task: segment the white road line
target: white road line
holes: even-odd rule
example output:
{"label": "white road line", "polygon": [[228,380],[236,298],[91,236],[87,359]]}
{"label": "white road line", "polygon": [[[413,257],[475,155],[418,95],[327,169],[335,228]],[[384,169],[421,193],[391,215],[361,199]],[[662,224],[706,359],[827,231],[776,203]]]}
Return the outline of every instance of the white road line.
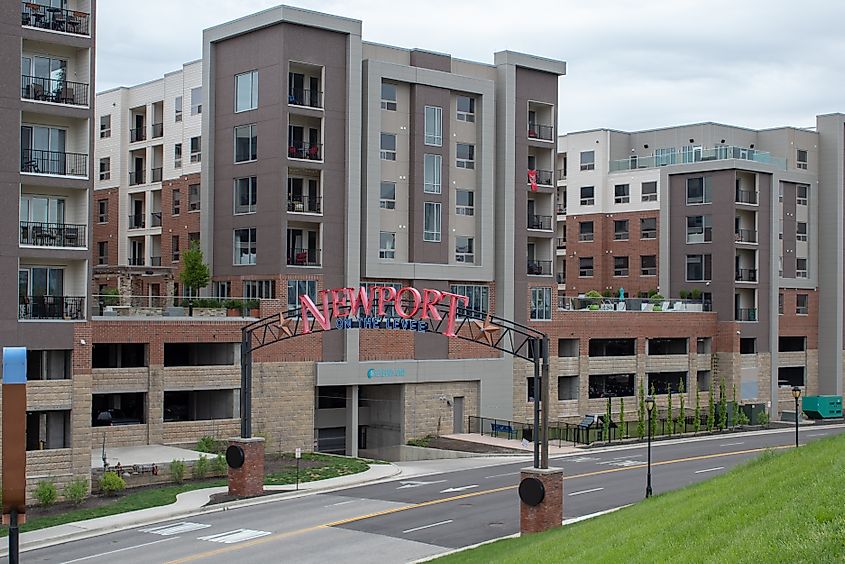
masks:
{"label": "white road line", "polygon": [[814,433],[812,434],[807,434],[804,436],[809,437],[813,437],[824,436],[828,433]]}
{"label": "white road line", "polygon": [[598,488],[591,489],[580,491],[579,491],[568,494],[569,496],[573,496],[585,494],[604,490],[603,486]]}
{"label": "white road line", "polygon": [[733,443],[728,443],[720,444],[719,446],[723,447],[726,446],[732,446],[741,445],[745,443],[743,442],[731,442]]}
{"label": "white road line", "polygon": [[161,539],[150,542],[123,548],[101,553],[91,555],[71,560],[65,561],[61,564],[69,564],[73,563],[101,557],[126,551],[144,547],[177,539],[179,537],[171,537],[169,538]]}
{"label": "white road line", "polygon": [[414,488],[429,485],[443,483],[449,481],[444,479],[445,480],[428,481],[406,480],[400,482],[400,486],[396,489],[401,489]]}
{"label": "white road line", "polygon": [[708,469],[699,470],[694,472],[696,474],[704,473],[721,470],[725,468],[726,467],[721,466],[717,467]]}
{"label": "white road line", "polygon": [[270,532],[247,529],[237,529],[232,531],[201,537],[198,539],[213,542],[227,544],[233,544],[239,542],[250,540],[272,534]]}
{"label": "white road line", "polygon": [[516,472],[512,472],[493,475],[489,476],[485,476],[484,479],[488,479],[502,477],[521,474],[519,473],[521,472],[517,471]]}
{"label": "white road line", "polygon": [[170,523],[170,524],[140,529],[141,532],[143,532],[165,536],[171,536],[211,527],[211,524],[206,524],[190,522],[181,522],[177,523]]}
{"label": "white road line", "polygon": [[405,534],[421,530],[430,528],[441,525],[447,524],[453,522],[453,520],[448,520],[439,522],[427,525],[409,529],[402,532]]}
{"label": "white road line", "polygon": [[472,485],[468,485],[459,487],[453,487],[445,489],[440,491],[440,493],[448,493],[464,491],[470,489],[476,488],[478,487],[477,483]]}
{"label": "white road line", "polygon": [[355,502],[357,500],[347,500],[349,501],[344,501],[328,505],[324,506],[325,507],[333,507],[347,504]]}

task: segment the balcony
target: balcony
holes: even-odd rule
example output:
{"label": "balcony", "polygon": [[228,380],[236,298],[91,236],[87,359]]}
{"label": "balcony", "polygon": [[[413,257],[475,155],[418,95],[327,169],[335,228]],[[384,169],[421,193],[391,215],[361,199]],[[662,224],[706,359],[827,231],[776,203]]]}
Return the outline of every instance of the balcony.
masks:
{"label": "balcony", "polygon": [[145,228],[145,219],[144,214],[133,214],[129,216],[129,229],[140,229]]}
{"label": "balcony", "polygon": [[156,123],[152,125],[152,129],[151,136],[153,138],[159,138],[163,136],[163,123]]}
{"label": "balcony", "polygon": [[86,178],[88,174],[87,154],[72,153],[34,149],[22,149],[21,156],[21,172],[27,173],[46,174]]}
{"label": "balcony", "polygon": [[558,237],[556,240],[556,245],[558,249],[565,249],[566,247],[566,237]]}
{"label": "balcony", "polygon": [[565,180],[566,178],[566,169],[557,169],[557,177],[558,181]]}
{"label": "balcony", "polygon": [[527,275],[552,276],[552,260],[527,260]]}
{"label": "balcony", "polygon": [[129,185],[131,186],[143,184],[145,183],[145,170],[137,170],[129,173]]}
{"label": "balcony", "polygon": [[305,249],[301,248],[293,248],[288,249],[287,258],[287,264],[291,266],[320,266],[320,249],[318,248]]}
{"label": "balcony", "polygon": [[757,231],[749,229],[738,229],[735,234],[735,238],[736,242],[747,243],[757,243]]}
{"label": "balcony", "polygon": [[743,190],[737,189],[735,197],[735,203],[757,205],[758,203],[758,195],[756,191],[747,190]]}
{"label": "balcony", "polygon": [[566,211],[567,209],[565,205],[558,204],[556,207],[556,211],[557,215],[566,215]]}
{"label": "balcony", "polygon": [[548,141],[554,141],[554,127],[550,125],[545,125],[533,123],[528,123],[528,139],[538,139]]}
{"label": "balcony", "polygon": [[83,106],[88,106],[88,84],[42,77],[37,77],[22,75],[21,80],[21,99],[49,102],[61,104]]}
{"label": "balcony", "polygon": [[27,245],[49,247],[60,247],[83,248],[87,246],[86,225],[58,223],[48,223],[21,221],[20,226],[20,245]]}
{"label": "balcony", "polygon": [[143,256],[130,256],[128,259],[128,264],[131,266],[144,266],[145,264],[145,260]]}
{"label": "balcony", "polygon": [[781,170],[786,170],[786,159],[773,156],[768,152],[736,146],[719,146],[711,148],[681,152],[682,151],[656,156],[634,156],[610,162],[610,172],[615,172],[639,169],[653,168],[662,166],[733,159],[751,161],[774,166]]}
{"label": "balcony", "polygon": [[150,266],[156,267],[160,267],[161,265],[161,256],[151,256],[150,259]]}
{"label": "balcony", "polygon": [[593,298],[558,296],[558,309],[564,311],[585,311],[583,310],[642,312],[707,312],[712,310],[709,304],[700,300],[692,300],[668,298],[657,303],[648,298],[619,298],[609,297]]}
{"label": "balcony", "polygon": [[735,312],[735,320],[738,321],[754,322],[757,321],[757,308],[737,308]]}
{"label": "balcony", "polygon": [[564,273],[557,273],[556,276],[556,280],[557,284],[561,285],[566,283],[566,277]]}
{"label": "balcony", "polygon": [[146,140],[146,131],[144,127],[139,127],[141,128],[130,129],[130,142],[133,143]]}
{"label": "balcony", "polygon": [[158,212],[153,212],[151,215],[151,227],[161,227],[162,223],[162,212],[160,211]]}
{"label": "balcony", "polygon": [[735,281],[742,282],[757,282],[757,269],[740,268],[736,270],[735,277]]}
{"label": "balcony", "polygon": [[90,15],[84,12],[46,6],[30,2],[21,2],[21,25],[26,26],[78,35],[89,35]]}
{"label": "balcony", "polygon": [[288,157],[292,159],[299,159],[319,161],[322,161],[322,145],[317,143],[297,142],[291,142],[289,145],[289,152]]}
{"label": "balcony", "polygon": [[19,319],[34,320],[48,319],[69,320],[83,320],[85,316],[85,297],[59,296],[42,296],[20,296],[19,303]]}
{"label": "balcony", "polygon": [[303,213],[312,213],[317,214],[321,213],[321,197],[313,197],[289,195],[288,200],[288,212]]}
{"label": "balcony", "polygon": [[289,105],[316,108],[323,108],[323,91],[299,88],[291,88],[289,92],[288,103]]}
{"label": "balcony", "polygon": [[156,168],[152,168],[151,171],[151,182],[155,183],[157,182],[161,182],[162,180],[162,174],[163,170],[160,166]]}
{"label": "balcony", "polygon": [[528,215],[527,221],[528,229],[537,230],[551,230],[551,224],[552,216],[540,215]]}
{"label": "balcony", "polygon": [[535,169],[536,177],[536,184],[543,186],[551,186],[553,182],[553,171],[547,170]]}

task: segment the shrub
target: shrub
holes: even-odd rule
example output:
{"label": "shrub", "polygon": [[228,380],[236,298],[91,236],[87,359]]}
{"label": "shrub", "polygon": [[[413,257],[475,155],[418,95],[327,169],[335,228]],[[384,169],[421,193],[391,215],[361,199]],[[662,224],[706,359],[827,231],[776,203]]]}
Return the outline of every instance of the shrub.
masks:
{"label": "shrub", "polygon": [[757,423],[762,426],[766,426],[767,425],[769,421],[769,417],[767,412],[764,411],[757,415]]}
{"label": "shrub", "polygon": [[748,425],[749,421],[747,416],[742,408],[742,406],[738,404],[735,404],[735,408],[737,411],[735,415],[735,426],[743,426]]}
{"label": "shrub", "polygon": [[207,475],[209,470],[210,464],[208,458],[204,455],[200,455],[198,459],[194,464],[192,470],[192,474],[194,479],[204,479]]}
{"label": "shrub", "polygon": [[214,437],[210,436],[203,436],[197,441],[196,450],[200,452],[207,453],[218,453],[220,450],[219,446],[219,442]]}
{"label": "shrub", "polygon": [[224,456],[222,454],[218,454],[215,458],[211,460],[211,469],[213,474],[218,475],[222,475],[228,473],[228,466]]}
{"label": "shrub", "polygon": [[257,299],[250,299],[244,301],[244,307],[249,310],[254,309],[258,309],[260,306],[260,301]]}
{"label": "shrub", "polygon": [[650,299],[651,303],[656,304],[660,303],[661,302],[665,300],[664,296],[658,293],[654,293],[656,294],[650,295]]}
{"label": "shrub", "polygon": [[243,308],[243,300],[231,299],[223,302],[223,306],[228,309],[239,309],[239,310]]}
{"label": "shrub", "polygon": [[688,299],[690,294],[687,290],[683,289],[682,288],[679,292],[679,297],[684,300]]}
{"label": "shrub", "polygon": [[643,439],[645,436],[645,422],[646,416],[645,397],[643,380],[640,379],[638,391],[638,408],[637,413],[638,417],[637,422],[637,435],[639,439]]}
{"label": "shrub", "polygon": [[174,459],[170,464],[170,473],[172,478],[175,483],[179,484],[183,483],[185,474],[185,464],[183,460],[178,460]]}
{"label": "shrub", "polygon": [[38,484],[34,492],[34,495],[38,502],[43,506],[48,507],[54,504],[58,497],[57,489],[55,485],[52,481],[45,481],[38,482]]}
{"label": "shrub", "polygon": [[120,293],[119,289],[114,287],[110,287],[103,290],[102,295],[102,301],[105,306],[114,306],[119,304]]}
{"label": "shrub", "polygon": [[100,481],[100,488],[103,494],[108,496],[112,496],[116,495],[124,490],[126,486],[125,480],[115,472],[105,472]]}
{"label": "shrub", "polygon": [[701,421],[700,395],[700,392],[696,386],[695,408],[694,415],[693,427],[693,431],[696,435],[700,431]]}
{"label": "shrub", "polygon": [[693,288],[690,292],[690,296],[689,294],[690,299],[695,300],[700,300],[702,297],[702,293],[701,289],[697,288]]}
{"label": "shrub", "polygon": [[75,505],[78,505],[82,503],[86,497],[88,492],[88,484],[86,480],[79,478],[81,479],[76,479],[68,483],[63,490],[63,496],[65,500]]}

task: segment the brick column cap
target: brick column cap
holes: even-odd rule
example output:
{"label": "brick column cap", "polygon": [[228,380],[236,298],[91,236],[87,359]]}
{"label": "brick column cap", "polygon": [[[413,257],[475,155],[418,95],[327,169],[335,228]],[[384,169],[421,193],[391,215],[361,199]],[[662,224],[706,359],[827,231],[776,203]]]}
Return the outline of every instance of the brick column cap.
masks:
{"label": "brick column cap", "polygon": [[564,470],[563,468],[558,468],[552,467],[545,469],[531,467],[521,469],[521,474],[547,475],[563,474]]}
{"label": "brick column cap", "polygon": [[229,442],[234,442],[247,444],[254,443],[262,443],[266,440],[262,437],[254,437],[248,438],[238,437],[234,437],[227,440],[231,441]]}

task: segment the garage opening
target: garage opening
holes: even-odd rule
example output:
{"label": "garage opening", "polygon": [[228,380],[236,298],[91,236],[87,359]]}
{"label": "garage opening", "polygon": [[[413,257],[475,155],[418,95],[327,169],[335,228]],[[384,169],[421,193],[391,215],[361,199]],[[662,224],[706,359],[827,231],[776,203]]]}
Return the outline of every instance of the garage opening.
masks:
{"label": "garage opening", "polygon": [[635,374],[605,374],[603,375],[589,375],[589,398],[592,399],[606,397],[623,397],[634,396],[634,388]]}
{"label": "garage opening", "polygon": [[54,411],[34,411],[26,413],[26,450],[37,450],[70,448],[71,442],[70,410],[58,410]]}
{"label": "garage opening", "polygon": [[674,393],[678,393],[680,389],[680,384],[683,380],[685,390],[688,390],[687,376],[687,372],[676,371],[678,372],[669,372],[647,373],[648,390],[649,394],[653,386],[655,394],[668,394],[670,389]]}
{"label": "garage opening", "polygon": [[92,426],[111,426],[137,424],[144,423],[146,419],[146,394],[142,392],[135,393],[116,393],[92,394]]}
{"label": "garage opening", "polygon": [[683,355],[687,354],[687,338],[658,338],[656,339],[648,339],[648,355],[656,356],[663,355]]}
{"label": "garage opening", "polygon": [[147,361],[146,348],[146,344],[126,343],[94,343],[92,353],[92,368],[125,368],[144,367],[148,366]]}
{"label": "garage opening", "polygon": [[72,375],[71,350],[27,350],[27,380],[53,380],[70,379]]}
{"label": "garage opening", "polygon": [[235,344],[231,343],[164,343],[164,367],[179,366],[200,366],[233,365],[235,361]]}
{"label": "garage opening", "polygon": [[802,336],[781,336],[779,339],[779,344],[778,348],[779,352],[804,352],[806,349],[806,337]]}
{"label": "garage opening", "polygon": [[800,386],[805,386],[805,367],[800,366],[798,367],[778,367],[778,385],[787,387]]}
{"label": "garage opening", "polygon": [[636,339],[591,339],[589,342],[589,357],[619,356],[635,356]]}
{"label": "garage opening", "polygon": [[164,391],[164,422],[213,420],[220,419],[230,419],[235,417],[235,406],[239,401],[239,390],[226,389],[222,390]]}

